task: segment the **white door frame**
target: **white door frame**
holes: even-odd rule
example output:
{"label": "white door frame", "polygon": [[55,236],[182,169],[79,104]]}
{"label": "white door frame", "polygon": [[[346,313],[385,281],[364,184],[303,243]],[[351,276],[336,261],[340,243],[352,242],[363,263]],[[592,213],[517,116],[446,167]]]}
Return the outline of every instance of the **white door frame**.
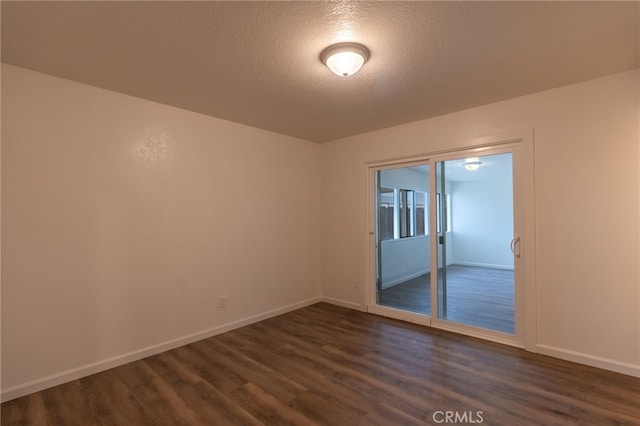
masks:
{"label": "white door frame", "polygon": [[[456,149],[400,158],[367,162],[367,200],[368,226],[367,251],[368,255],[366,309],[369,312],[411,322],[461,333],[534,351],[537,339],[536,331],[537,317],[536,307],[535,246],[534,139],[533,130],[470,139]],[[437,303],[432,305],[434,318],[376,304],[376,296],[377,253],[376,246],[376,172],[380,170],[424,164],[429,164],[431,175],[435,176],[435,162],[465,157],[496,154],[506,152],[513,152],[514,234],[519,237],[520,257],[515,257],[515,280],[518,285],[516,292],[516,336],[474,328],[437,319]],[[435,252],[432,238],[431,257],[431,264],[435,266]],[[431,177],[429,185],[435,185],[435,181]],[[435,203],[430,203],[433,209]]]}

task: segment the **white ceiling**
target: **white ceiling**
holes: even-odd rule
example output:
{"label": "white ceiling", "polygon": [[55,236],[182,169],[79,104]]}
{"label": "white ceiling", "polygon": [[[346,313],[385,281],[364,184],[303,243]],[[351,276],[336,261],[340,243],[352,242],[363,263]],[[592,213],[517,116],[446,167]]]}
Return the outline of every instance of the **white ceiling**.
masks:
{"label": "white ceiling", "polygon": [[[321,142],[392,126],[639,67],[640,63],[640,2],[355,2],[351,1],[317,2],[2,2],[2,62],[276,132]],[[345,79],[334,75],[320,63],[318,56],[325,47],[338,41],[355,41],[367,45],[372,56],[360,73]]]}

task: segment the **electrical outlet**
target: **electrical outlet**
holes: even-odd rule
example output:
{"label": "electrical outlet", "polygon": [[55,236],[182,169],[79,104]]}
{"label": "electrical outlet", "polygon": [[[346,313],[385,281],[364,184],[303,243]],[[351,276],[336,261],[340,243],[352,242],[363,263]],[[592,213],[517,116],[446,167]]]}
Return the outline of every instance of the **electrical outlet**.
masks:
{"label": "electrical outlet", "polygon": [[225,296],[220,296],[219,299],[219,308],[225,308],[227,304],[227,297]]}
{"label": "electrical outlet", "polygon": [[360,280],[357,278],[353,278],[352,283],[353,283],[353,287],[357,289],[360,288]]}

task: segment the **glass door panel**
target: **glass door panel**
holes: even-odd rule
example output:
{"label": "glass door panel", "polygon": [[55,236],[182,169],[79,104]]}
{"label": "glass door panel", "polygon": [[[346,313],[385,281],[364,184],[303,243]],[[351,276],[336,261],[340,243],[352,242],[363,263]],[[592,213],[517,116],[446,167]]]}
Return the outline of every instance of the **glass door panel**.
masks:
{"label": "glass door panel", "polygon": [[431,197],[437,205],[432,213],[436,215],[437,251],[437,295],[437,319],[508,334],[515,335],[515,301],[514,256],[510,248],[514,235],[512,153],[506,153],[435,162],[435,193]]}
{"label": "glass door panel", "polygon": [[431,315],[431,294],[429,222],[428,208],[429,166],[424,164],[419,166],[402,167],[376,171],[376,240],[377,262],[376,303],[382,306],[390,307],[424,315]]}

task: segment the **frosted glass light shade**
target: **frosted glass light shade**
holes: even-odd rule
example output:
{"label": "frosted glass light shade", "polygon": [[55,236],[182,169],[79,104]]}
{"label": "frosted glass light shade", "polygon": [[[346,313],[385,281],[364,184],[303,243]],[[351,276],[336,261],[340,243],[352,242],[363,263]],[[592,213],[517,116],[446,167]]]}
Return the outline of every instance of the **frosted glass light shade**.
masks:
{"label": "frosted glass light shade", "polygon": [[473,157],[475,158],[471,158],[465,159],[465,160],[462,164],[466,169],[470,171],[474,171],[478,169],[482,163],[478,160],[480,159]]}
{"label": "frosted glass light shade", "polygon": [[369,50],[364,46],[359,43],[340,43],[330,46],[323,50],[320,59],[332,72],[339,76],[346,77],[350,76],[358,72],[362,66],[369,58]]}

